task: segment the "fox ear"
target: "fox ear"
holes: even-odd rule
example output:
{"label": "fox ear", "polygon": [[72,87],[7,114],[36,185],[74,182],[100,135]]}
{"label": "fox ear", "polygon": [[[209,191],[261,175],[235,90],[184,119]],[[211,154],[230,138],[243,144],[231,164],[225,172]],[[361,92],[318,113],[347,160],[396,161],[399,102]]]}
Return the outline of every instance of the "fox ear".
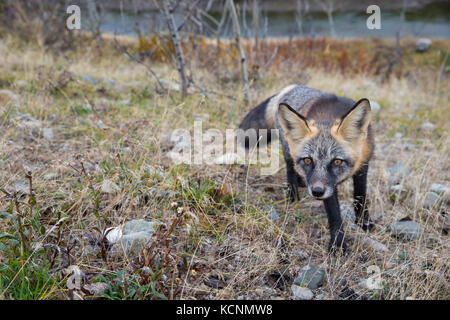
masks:
{"label": "fox ear", "polygon": [[311,131],[305,118],[299,114],[287,104],[281,103],[279,106],[278,115],[278,119],[285,136],[288,140],[292,140],[293,142],[297,142],[302,139],[311,132]]}
{"label": "fox ear", "polygon": [[351,110],[342,118],[337,130],[338,134],[342,136],[346,141],[352,141],[359,138],[367,133],[367,129],[371,119],[371,109],[369,100],[364,98],[355,103]]}

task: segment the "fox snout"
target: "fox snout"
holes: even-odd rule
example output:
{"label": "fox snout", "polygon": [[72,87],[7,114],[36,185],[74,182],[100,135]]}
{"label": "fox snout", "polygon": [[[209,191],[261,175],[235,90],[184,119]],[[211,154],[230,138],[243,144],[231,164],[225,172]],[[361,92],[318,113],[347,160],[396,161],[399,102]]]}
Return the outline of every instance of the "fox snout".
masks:
{"label": "fox snout", "polygon": [[323,200],[330,197],[333,193],[333,188],[324,184],[320,182],[316,182],[308,187],[309,194],[315,198],[319,200]]}

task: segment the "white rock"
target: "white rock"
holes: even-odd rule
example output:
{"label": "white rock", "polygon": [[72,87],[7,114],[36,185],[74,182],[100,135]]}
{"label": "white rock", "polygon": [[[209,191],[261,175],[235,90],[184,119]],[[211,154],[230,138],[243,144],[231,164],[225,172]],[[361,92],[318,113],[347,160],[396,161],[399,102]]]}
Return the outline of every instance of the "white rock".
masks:
{"label": "white rock", "polygon": [[108,241],[108,242],[112,244],[117,242],[121,239],[123,234],[122,227],[110,227],[105,230],[104,234],[106,234],[106,238]]}
{"label": "white rock", "polygon": [[101,129],[105,129],[110,128],[107,125],[106,126],[100,118],[95,124],[97,127]]}
{"label": "white rock", "polygon": [[43,178],[45,180],[52,180],[56,178],[57,176],[57,174],[55,173],[48,173],[44,175]]}
{"label": "white rock", "polygon": [[385,245],[367,236],[363,236],[362,239],[362,241],[363,243],[376,251],[381,252],[388,252],[389,250]]}
{"label": "white rock", "polygon": [[104,180],[102,183],[101,187],[101,191],[102,193],[111,194],[115,193],[121,189],[113,182],[109,180]]}
{"label": "white rock", "polygon": [[432,44],[432,42],[430,39],[424,38],[420,38],[416,43],[416,51],[420,52],[424,52],[428,50]]}
{"label": "white rock", "polygon": [[294,299],[305,300],[310,300],[314,297],[313,293],[310,289],[306,287],[302,287],[294,284],[291,288],[293,293],[293,297]]}
{"label": "white rock", "polygon": [[434,130],[436,126],[433,123],[429,122],[425,122],[420,125],[420,129],[423,131],[428,132],[430,132]]}
{"label": "white rock", "polygon": [[41,131],[43,138],[50,140],[52,140],[54,137],[53,129],[51,128],[42,128]]}
{"label": "white rock", "polygon": [[429,191],[434,192],[440,195],[448,202],[450,201],[450,188],[444,185],[440,184],[432,184]]}
{"label": "white rock", "polygon": [[440,195],[434,192],[427,192],[423,203],[423,207],[426,209],[430,209],[434,207],[437,207],[441,201]]}

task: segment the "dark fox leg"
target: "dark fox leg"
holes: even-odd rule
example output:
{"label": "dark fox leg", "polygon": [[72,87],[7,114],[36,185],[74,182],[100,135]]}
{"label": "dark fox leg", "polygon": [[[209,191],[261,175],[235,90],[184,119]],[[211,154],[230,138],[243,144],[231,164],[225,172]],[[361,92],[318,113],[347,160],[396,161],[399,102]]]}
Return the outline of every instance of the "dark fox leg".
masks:
{"label": "dark fox leg", "polygon": [[354,190],[354,207],[356,218],[356,223],[360,225],[363,230],[369,230],[373,229],[375,225],[371,220],[369,216],[368,205],[366,197],[367,184],[368,162],[361,167],[361,169],[353,176]]}
{"label": "dark fox leg", "polygon": [[334,252],[336,248],[341,248],[341,246],[344,253],[347,249],[344,239],[344,233],[340,211],[339,203],[338,198],[337,189],[336,187],[332,196],[324,200],[323,200],[325,208],[328,218],[330,233],[330,242],[328,248],[329,252]]}
{"label": "dark fox leg", "polygon": [[294,164],[293,160],[287,157],[285,157],[287,169],[287,176],[289,192],[289,196],[292,202],[296,201],[296,200],[300,201],[300,196],[298,188],[299,186],[299,182],[301,178],[295,170],[294,168]]}
{"label": "dark fox leg", "polygon": [[290,154],[289,148],[287,143],[282,135],[279,136],[283,152],[284,158],[286,163],[287,177],[289,192],[289,196],[292,202],[296,201],[296,200],[300,201],[300,195],[298,189],[299,183],[302,179],[294,169],[295,164]]}

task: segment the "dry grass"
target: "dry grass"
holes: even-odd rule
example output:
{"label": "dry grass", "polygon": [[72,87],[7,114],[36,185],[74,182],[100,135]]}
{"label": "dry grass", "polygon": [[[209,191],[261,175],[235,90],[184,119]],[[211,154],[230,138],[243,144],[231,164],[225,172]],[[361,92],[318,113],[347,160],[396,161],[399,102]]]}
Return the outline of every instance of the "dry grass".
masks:
{"label": "dry grass", "polygon": [[[85,283],[100,281],[110,283],[109,298],[244,299],[291,298],[290,287],[300,268],[310,262],[326,268],[326,283],[314,293],[321,299],[371,298],[396,299],[448,299],[448,278],[449,238],[442,230],[448,215],[447,206],[423,210],[422,203],[431,183],[450,185],[449,164],[449,97],[448,74],[441,68],[415,73],[380,84],[379,77],[362,73],[349,76],[305,66],[295,60],[281,61],[269,71],[264,82],[253,83],[253,101],[260,101],[291,83],[300,82],[319,89],[356,99],[367,97],[380,103],[383,109],[375,115],[377,149],[369,174],[370,210],[378,225],[370,237],[388,247],[389,252],[378,252],[362,243],[363,232],[350,229],[350,253],[346,256],[329,256],[326,250],[329,235],[323,207],[302,190],[303,200],[292,204],[285,197],[285,175],[283,166],[275,176],[260,176],[258,166],[174,166],[167,155],[171,130],[178,128],[192,129],[194,118],[204,118],[203,128],[234,129],[248,110],[239,100],[239,81],[224,82],[222,74],[233,72],[233,65],[215,66],[212,72],[193,61],[192,69],[199,85],[222,94],[193,94],[181,102],[177,92],[159,95],[145,69],[114,50],[104,50],[101,58],[89,47],[59,55],[47,53],[38,48],[16,43],[13,38],[0,41],[0,55],[4,61],[0,67],[0,85],[16,94],[19,101],[4,100],[0,106],[0,187],[11,194],[18,183],[27,186],[26,172],[31,171],[34,195],[30,212],[27,196],[17,195],[19,212],[10,209],[15,197],[0,194],[0,211],[12,214],[4,219],[0,227],[0,234],[11,234],[0,239],[0,265],[6,266],[1,269],[0,298],[29,299],[66,298],[74,293],[67,290],[64,276],[57,266],[77,265],[85,274]],[[164,227],[155,239],[157,244],[136,257],[111,256],[102,245],[101,231],[136,218],[159,220]],[[388,231],[389,224],[407,216],[423,225],[425,232],[420,240],[406,241],[393,238]],[[406,163],[412,171],[401,180],[406,190],[401,194],[390,192],[388,168],[398,161]],[[358,283],[369,276],[366,271],[372,265],[380,267],[384,290],[367,290],[358,288]],[[154,64],[154,68],[163,78],[176,81],[176,70],[166,64]],[[350,204],[352,185],[348,181],[340,187],[341,203]],[[22,227],[29,250],[23,247],[23,241],[15,240],[20,230],[16,224],[18,215],[26,222]],[[105,180],[114,182],[119,188],[114,193],[101,193],[101,187]],[[267,206],[274,206],[280,215],[279,221],[269,220]],[[57,245],[64,254],[40,248],[37,243]],[[431,132],[420,129],[420,125],[428,120],[436,126]],[[44,138],[40,128],[53,128],[53,138]],[[93,85],[83,77],[87,74],[97,80]],[[162,191],[173,191],[170,195],[157,195]],[[23,287],[37,287],[33,292]]]}

